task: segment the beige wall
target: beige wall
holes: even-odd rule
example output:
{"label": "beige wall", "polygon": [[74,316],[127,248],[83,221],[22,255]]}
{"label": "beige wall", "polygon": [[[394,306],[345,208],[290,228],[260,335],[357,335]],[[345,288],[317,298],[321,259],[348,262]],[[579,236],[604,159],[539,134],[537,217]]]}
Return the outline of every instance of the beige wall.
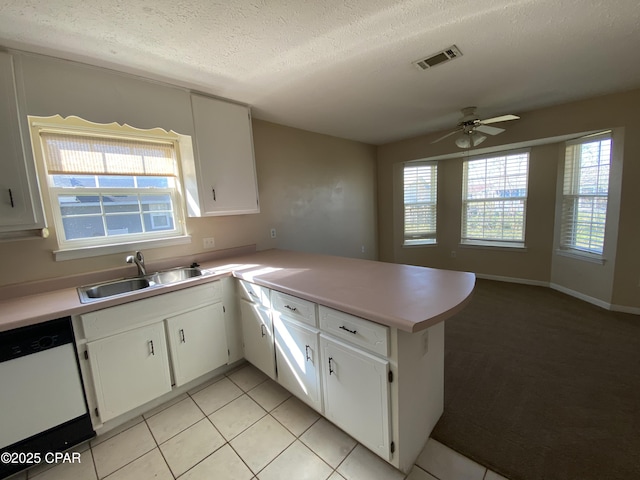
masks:
{"label": "beige wall", "polygon": [[[559,141],[532,147],[531,154],[526,226],[526,252],[517,252],[459,246],[462,169],[462,155],[452,141],[430,143],[444,133],[439,132],[378,147],[378,216],[380,260],[472,271],[490,276],[508,277],[558,285],[566,290],[592,297],[605,303],[632,309],[640,308],[640,256],[637,249],[640,244],[640,190],[638,186],[640,179],[640,137],[632,134],[637,127],[637,108],[640,104],[640,89],[529,112],[520,112],[522,119],[505,124],[506,132],[488,140],[482,145],[483,149],[508,148],[530,142],[578,133],[618,127],[618,148],[622,149],[621,193],[619,208],[618,238],[613,238],[605,265],[585,267],[583,261],[565,258],[559,259],[554,250],[554,222],[558,165],[563,157],[564,145]],[[401,162],[457,153],[459,157],[439,161],[438,246],[402,248]],[[451,250],[456,252],[455,258],[451,258]]]}
{"label": "beige wall", "polygon": [[[253,128],[256,163],[261,210],[260,214],[187,219],[187,228],[192,237],[192,244],[144,250],[146,261],[152,267],[154,261],[203,253],[202,238],[214,236],[217,250],[253,244],[259,249],[280,248],[364,258],[377,258],[376,207],[376,168],[375,147],[355,142],[278,125],[253,119]],[[153,127],[155,118],[158,125],[185,134],[192,134],[193,129],[189,106],[189,96],[183,90],[104,70],[42,57],[29,55],[21,59],[24,69],[23,88],[29,115],[76,114],[96,122],[122,122],[143,128]],[[52,253],[57,247],[55,238],[0,242],[0,286],[17,283],[108,269],[124,265],[124,254],[54,262]],[[277,239],[270,239],[269,231],[272,227],[277,229]],[[170,103],[164,108],[157,107],[164,99]]]}
{"label": "beige wall", "polygon": [[[147,264],[174,256],[188,256],[203,252],[202,241],[203,237],[214,237],[217,250],[256,243],[258,249],[279,248],[371,259],[377,256],[375,206],[375,150],[372,146],[260,121],[253,120],[254,140],[261,210],[260,214],[187,219],[187,228],[192,237],[192,244],[145,250]],[[55,238],[16,241],[0,243],[0,285],[102,270],[124,265],[124,254],[118,254],[82,259],[55,262],[51,253],[56,247]],[[269,230],[272,226],[277,229],[277,239],[271,239]],[[365,253],[361,252],[361,245],[365,245]]]}

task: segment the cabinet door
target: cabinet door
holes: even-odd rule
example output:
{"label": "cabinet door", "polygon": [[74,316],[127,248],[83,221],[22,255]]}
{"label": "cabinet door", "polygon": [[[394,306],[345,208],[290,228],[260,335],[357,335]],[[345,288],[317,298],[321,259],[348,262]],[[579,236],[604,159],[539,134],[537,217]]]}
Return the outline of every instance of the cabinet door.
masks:
{"label": "cabinet door", "polygon": [[196,158],[200,205],[200,216],[211,215],[232,215],[259,212],[257,186],[250,115],[247,107],[199,95],[191,95],[196,137]]}
{"label": "cabinet door", "polygon": [[216,303],[166,319],[169,345],[173,369],[175,385],[180,386],[217,368],[227,363],[228,357],[225,322],[221,303]]}
{"label": "cabinet door", "polygon": [[318,368],[319,364],[319,331],[304,326],[275,313],[273,319],[275,339],[275,347],[278,382],[289,391],[318,411],[322,413],[322,401],[320,391],[320,380]]}
{"label": "cabinet door", "polygon": [[12,56],[0,51],[0,147],[2,151],[2,159],[0,163],[0,231],[8,231],[40,227],[44,225],[37,225],[27,178],[27,172],[20,132]]}
{"label": "cabinet door", "polygon": [[390,460],[390,423],[389,400],[390,392],[388,380],[389,362],[321,335],[320,340],[322,355],[323,394],[324,399],[325,417],[334,423],[368,448],[386,460]]}
{"label": "cabinet door", "polygon": [[269,309],[260,306],[244,300],[240,300],[241,317],[243,333],[244,351],[245,359],[261,370],[271,378],[275,380],[275,360],[273,331],[271,317]]}
{"label": "cabinet door", "polygon": [[156,323],[86,344],[95,387],[100,418],[104,422],[171,391],[171,383],[165,339],[164,323]]}

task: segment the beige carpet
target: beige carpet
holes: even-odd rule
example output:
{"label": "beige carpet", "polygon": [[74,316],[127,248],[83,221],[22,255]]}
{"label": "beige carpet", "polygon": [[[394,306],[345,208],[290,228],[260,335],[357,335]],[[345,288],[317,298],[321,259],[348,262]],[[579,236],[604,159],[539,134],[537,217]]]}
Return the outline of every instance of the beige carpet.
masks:
{"label": "beige carpet", "polygon": [[640,479],[640,316],[610,312],[547,288],[478,280],[474,296],[468,307],[458,315],[446,321],[445,353],[445,410],[432,435],[436,439],[487,467],[515,480],[625,480]]}

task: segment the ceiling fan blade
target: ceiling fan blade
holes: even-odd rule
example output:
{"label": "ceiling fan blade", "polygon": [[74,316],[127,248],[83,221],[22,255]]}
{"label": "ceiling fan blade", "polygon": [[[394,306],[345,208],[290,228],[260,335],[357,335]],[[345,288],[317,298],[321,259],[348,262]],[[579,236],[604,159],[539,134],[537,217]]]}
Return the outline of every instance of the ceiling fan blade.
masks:
{"label": "ceiling fan blade", "polygon": [[489,126],[481,124],[473,128],[475,129],[473,130],[490,135],[496,135],[505,131],[505,129],[496,127]]}
{"label": "ceiling fan blade", "polygon": [[484,120],[479,121],[483,124],[497,123],[500,122],[514,120],[520,119],[520,117],[515,115],[510,114],[496,117],[494,117]]}
{"label": "ceiling fan blade", "polygon": [[457,133],[463,130],[459,128],[437,139],[430,143],[436,143]]}

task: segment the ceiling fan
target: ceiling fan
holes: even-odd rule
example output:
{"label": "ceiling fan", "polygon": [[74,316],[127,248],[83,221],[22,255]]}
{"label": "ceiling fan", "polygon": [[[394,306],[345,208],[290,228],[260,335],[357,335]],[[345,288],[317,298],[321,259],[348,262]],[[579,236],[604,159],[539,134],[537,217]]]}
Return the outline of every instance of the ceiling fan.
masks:
{"label": "ceiling fan", "polygon": [[466,107],[461,110],[463,116],[457,125],[455,130],[435,140],[431,143],[436,143],[453,135],[459,134],[455,141],[456,145],[460,148],[470,148],[475,147],[487,139],[487,135],[496,135],[505,131],[505,129],[487,125],[489,124],[520,119],[520,117],[511,114],[480,120],[475,112],[476,107]]}

